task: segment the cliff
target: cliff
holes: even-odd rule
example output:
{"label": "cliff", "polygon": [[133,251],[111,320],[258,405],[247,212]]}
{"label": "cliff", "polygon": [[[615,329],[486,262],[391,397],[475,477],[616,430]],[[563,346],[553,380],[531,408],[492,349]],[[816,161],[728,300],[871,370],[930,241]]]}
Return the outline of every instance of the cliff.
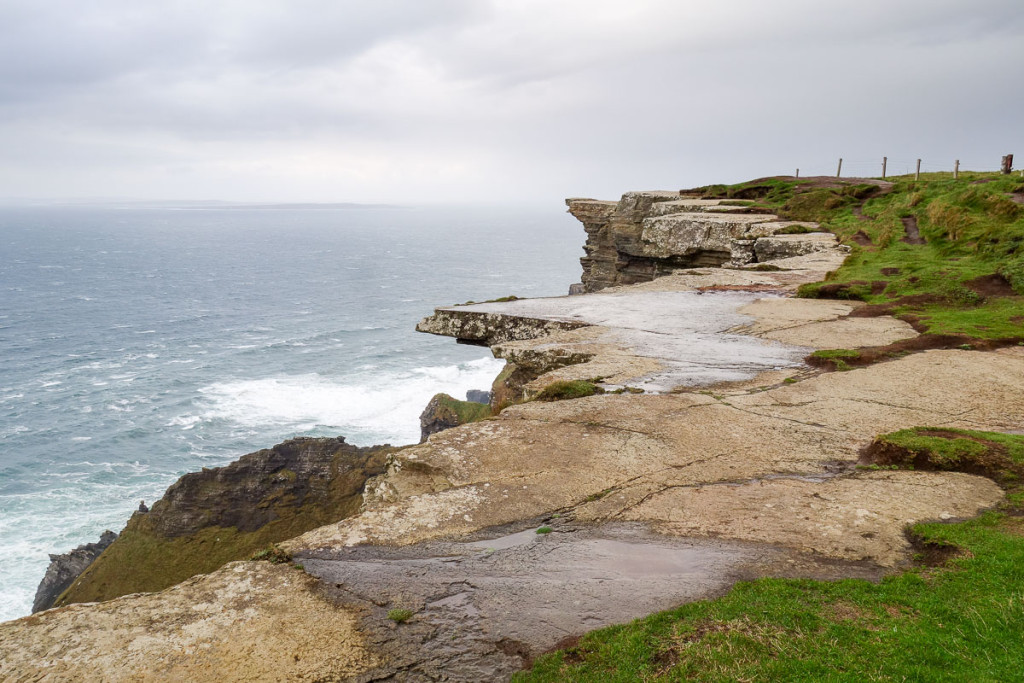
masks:
{"label": "cliff", "polygon": [[[569,212],[582,222],[586,233],[585,256],[581,259],[583,292],[595,292],[607,287],[647,282],[680,269],[703,267],[752,267],[772,261],[836,248],[835,236],[824,232],[813,221],[796,221],[779,218],[793,212],[758,206],[750,199],[767,195],[773,187],[755,185],[756,190],[732,195],[739,198],[706,198],[715,194],[709,190],[670,192],[628,192],[617,202],[572,198],[566,200]],[[859,181],[837,181],[836,185],[849,186]]]}
{"label": "cliff", "polygon": [[343,437],[333,438],[298,438],[244,456],[226,466],[183,475],[147,513],[135,512],[120,535],[52,603],[58,605],[106,600],[130,593],[160,591],[196,574],[207,573],[231,561],[247,558],[259,549],[328,523],[335,522],[358,511],[366,479],[381,473],[389,447],[360,448],[346,444]]}
{"label": "cliff", "polygon": [[[671,635],[655,649],[645,625],[601,633],[570,652],[543,659],[552,681],[574,677],[578,666],[625,679],[634,653],[642,674],[707,676],[722,661],[739,677],[763,659],[762,679],[788,663],[829,673],[840,651],[862,679],[881,669],[895,679],[917,670],[889,666],[899,652],[954,653],[942,663],[958,673],[1014,671],[1023,653],[1014,628],[969,631],[971,617],[1019,594],[1020,523],[990,512],[976,522],[953,523],[996,507],[1019,515],[1021,439],[1006,433],[1024,431],[1024,297],[1011,284],[1024,281],[1015,253],[1024,234],[1020,211],[1002,193],[1024,191],[1011,180],[964,180],[931,184],[779,179],[704,189],[697,198],[666,192],[628,193],[620,202],[569,201],[589,230],[584,295],[440,307],[418,329],[485,344],[508,363],[494,385],[492,417],[431,434],[425,442],[380,454],[380,473],[366,481],[358,510],[284,540],[269,562],[235,562],[162,591],[55,609],[0,626],[0,678],[90,680],[172,679],[263,680],[501,680],[588,631],[722,594],[736,581],[761,577],[880,578],[962,544],[972,549],[950,571],[915,573],[882,584],[757,581],[713,604],[658,615]],[[224,507],[196,478],[166,503],[129,523],[196,541],[253,517],[266,522],[265,492]],[[585,382],[605,392],[552,402],[531,399],[558,382]],[[249,478],[217,484],[276,491],[265,482],[290,479],[281,469],[258,466]],[[959,586],[956,611],[934,603],[933,594],[965,572],[979,581]],[[1010,587],[997,595],[977,567],[1002,567]],[[908,213],[916,218],[924,244],[901,241]],[[992,652],[1007,653],[1003,668],[991,669]],[[1005,610],[985,623],[1013,624]],[[820,635],[822,654],[804,647]],[[171,557],[178,547],[160,546],[161,558]],[[988,461],[1016,457],[1012,467]]]}
{"label": "cliff", "polygon": [[48,609],[54,606],[56,600],[99,556],[117,538],[117,534],[108,530],[103,532],[98,542],[83,544],[64,554],[50,555],[51,562],[36,592],[32,608],[33,613]]}

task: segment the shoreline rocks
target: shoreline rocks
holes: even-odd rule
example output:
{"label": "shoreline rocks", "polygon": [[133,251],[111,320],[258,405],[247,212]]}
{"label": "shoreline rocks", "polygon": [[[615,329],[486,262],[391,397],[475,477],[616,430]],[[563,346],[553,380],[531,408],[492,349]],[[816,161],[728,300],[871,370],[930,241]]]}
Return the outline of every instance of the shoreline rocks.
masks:
{"label": "shoreline rocks", "polygon": [[98,542],[83,544],[63,554],[50,554],[50,563],[37,589],[33,603],[32,614],[51,608],[57,599],[100,555],[108,547],[114,542],[119,535],[106,529],[101,535]]}
{"label": "shoreline rocks", "polygon": [[213,571],[230,561],[248,558],[256,551],[322,525],[335,522],[359,511],[366,480],[383,472],[390,446],[361,448],[346,443],[344,437],[326,438],[299,437],[244,456],[226,466],[185,474],[145,513],[135,512],[120,535],[57,595],[53,606],[107,600],[131,593],[159,591],[197,574]]}

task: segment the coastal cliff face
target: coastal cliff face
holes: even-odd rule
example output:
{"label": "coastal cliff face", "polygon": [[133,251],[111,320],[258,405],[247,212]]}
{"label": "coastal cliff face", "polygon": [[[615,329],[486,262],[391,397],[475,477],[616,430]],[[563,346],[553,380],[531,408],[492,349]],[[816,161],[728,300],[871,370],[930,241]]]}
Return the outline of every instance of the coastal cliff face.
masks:
{"label": "coastal cliff face", "polygon": [[54,605],[55,601],[100,555],[117,538],[117,534],[108,530],[103,532],[98,542],[83,544],[64,554],[50,555],[51,562],[37,590],[32,607],[33,613],[48,609]]}
{"label": "coastal cliff face", "polygon": [[[684,268],[729,266],[742,267],[837,248],[835,237],[827,233],[813,233],[818,229],[815,223],[780,220],[777,215],[766,213],[749,213],[747,207],[725,204],[721,200],[684,197],[677,191],[626,192],[618,202],[573,198],[566,200],[570,213],[582,222],[587,235],[586,256],[581,258],[583,292],[595,292],[608,287],[646,282]],[[775,237],[779,232],[805,231],[812,234],[786,234]]]}
{"label": "coastal cliff face", "polygon": [[[921,425],[1019,434],[1024,427],[1024,347],[1016,343],[984,352],[966,344],[929,350],[914,326],[862,302],[787,297],[841,268],[847,253],[834,236],[764,214],[720,214],[737,208],[668,192],[627,193],[620,202],[568,201],[589,232],[584,283],[593,294],[439,308],[417,329],[485,345],[508,363],[492,387],[493,417],[470,422],[447,415],[444,396],[424,416],[464,423],[430,435],[425,442],[399,449],[356,449],[337,439],[296,440],[246,457],[229,467],[185,476],[148,514],[136,514],[122,535],[81,578],[95,587],[129,574],[165,572],[178,556],[191,558],[188,572],[224,547],[262,548],[271,529],[290,565],[238,561],[160,592],[56,609],[0,626],[0,680],[127,680],[505,680],[544,652],[592,629],[721,593],[738,580],[768,576],[876,578],[910,563],[912,549],[906,528],[921,521],[969,518],[1006,500],[999,484],[974,472],[862,466],[867,447],[880,435]],[[556,402],[529,401],[545,383],[583,379],[602,385],[606,393]],[[813,348],[843,360],[868,350],[883,361],[828,373],[802,361]],[[684,264],[730,265],[676,270]]]}
{"label": "coastal cliff face", "polygon": [[147,513],[136,512],[118,538],[56,599],[55,605],[106,600],[130,593],[161,590],[196,574],[212,571],[228,562],[249,557],[255,551],[321,525],[339,520],[358,511],[366,479],[381,473],[390,447],[359,448],[345,443],[344,438],[298,438],[244,456],[229,465],[183,475]]}

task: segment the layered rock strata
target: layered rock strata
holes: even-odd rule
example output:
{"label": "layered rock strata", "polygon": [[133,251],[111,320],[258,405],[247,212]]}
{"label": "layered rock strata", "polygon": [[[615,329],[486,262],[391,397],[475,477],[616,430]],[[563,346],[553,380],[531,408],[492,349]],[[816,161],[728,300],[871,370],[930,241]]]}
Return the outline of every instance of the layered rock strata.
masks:
{"label": "layered rock strata", "polygon": [[[819,232],[816,224],[781,220],[773,214],[749,214],[744,207],[729,206],[718,200],[683,199],[678,192],[628,192],[617,202],[572,198],[566,200],[570,213],[582,222],[587,235],[583,259],[582,292],[595,292],[608,287],[650,281],[683,268],[727,266],[749,267],[819,251],[845,251],[832,234]],[[807,231],[809,234],[776,234],[794,230]]]}

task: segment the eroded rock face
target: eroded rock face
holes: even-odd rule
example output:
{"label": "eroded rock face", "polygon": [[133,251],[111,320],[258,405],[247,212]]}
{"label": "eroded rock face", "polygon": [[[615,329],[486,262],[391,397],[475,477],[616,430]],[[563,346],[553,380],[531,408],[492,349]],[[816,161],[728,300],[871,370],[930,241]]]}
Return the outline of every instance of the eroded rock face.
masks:
{"label": "eroded rock face", "polygon": [[347,444],[343,437],[331,438],[298,438],[246,455],[226,466],[183,475],[147,513],[135,513],[115,542],[72,583],[56,605],[106,600],[130,593],[158,591],[198,573],[211,571],[230,561],[249,557],[254,551],[331,521],[337,521],[358,511],[367,479],[382,472],[389,447],[361,448]]}
{"label": "eroded rock face", "polygon": [[798,226],[804,230],[817,230],[817,224],[783,221],[773,214],[745,214],[743,208],[725,205],[718,200],[684,199],[677,192],[627,192],[618,203],[587,199],[567,198],[568,211],[581,221],[587,234],[586,255],[580,260],[583,267],[582,286],[575,291],[595,292],[608,287],[646,282],[684,268],[729,266],[738,267],[802,255],[817,251],[842,250],[835,237],[828,233],[789,234],[776,238],[776,233]]}
{"label": "eroded rock face", "polygon": [[107,529],[101,536],[99,542],[83,544],[65,554],[49,555],[51,561],[42,580],[37,589],[32,608],[33,613],[48,609],[53,606],[55,600],[75,581],[118,536],[113,532]]}
{"label": "eroded rock face", "polygon": [[283,507],[301,507],[308,502],[329,501],[360,495],[363,481],[380,467],[373,462],[384,458],[376,454],[381,448],[361,448],[345,443],[344,437],[328,438],[301,437],[243,456],[229,465],[184,475],[152,507],[149,516],[155,531],[164,536],[173,537],[193,533],[207,526],[234,527],[241,531],[253,531],[280,517]]}
{"label": "eroded rock face", "polygon": [[438,335],[453,337],[463,342],[489,346],[500,343],[540,337],[554,332],[579,328],[587,323],[565,320],[522,317],[511,318],[478,310],[479,305],[442,308],[436,309],[434,314],[423,319],[416,326],[417,331]]}

